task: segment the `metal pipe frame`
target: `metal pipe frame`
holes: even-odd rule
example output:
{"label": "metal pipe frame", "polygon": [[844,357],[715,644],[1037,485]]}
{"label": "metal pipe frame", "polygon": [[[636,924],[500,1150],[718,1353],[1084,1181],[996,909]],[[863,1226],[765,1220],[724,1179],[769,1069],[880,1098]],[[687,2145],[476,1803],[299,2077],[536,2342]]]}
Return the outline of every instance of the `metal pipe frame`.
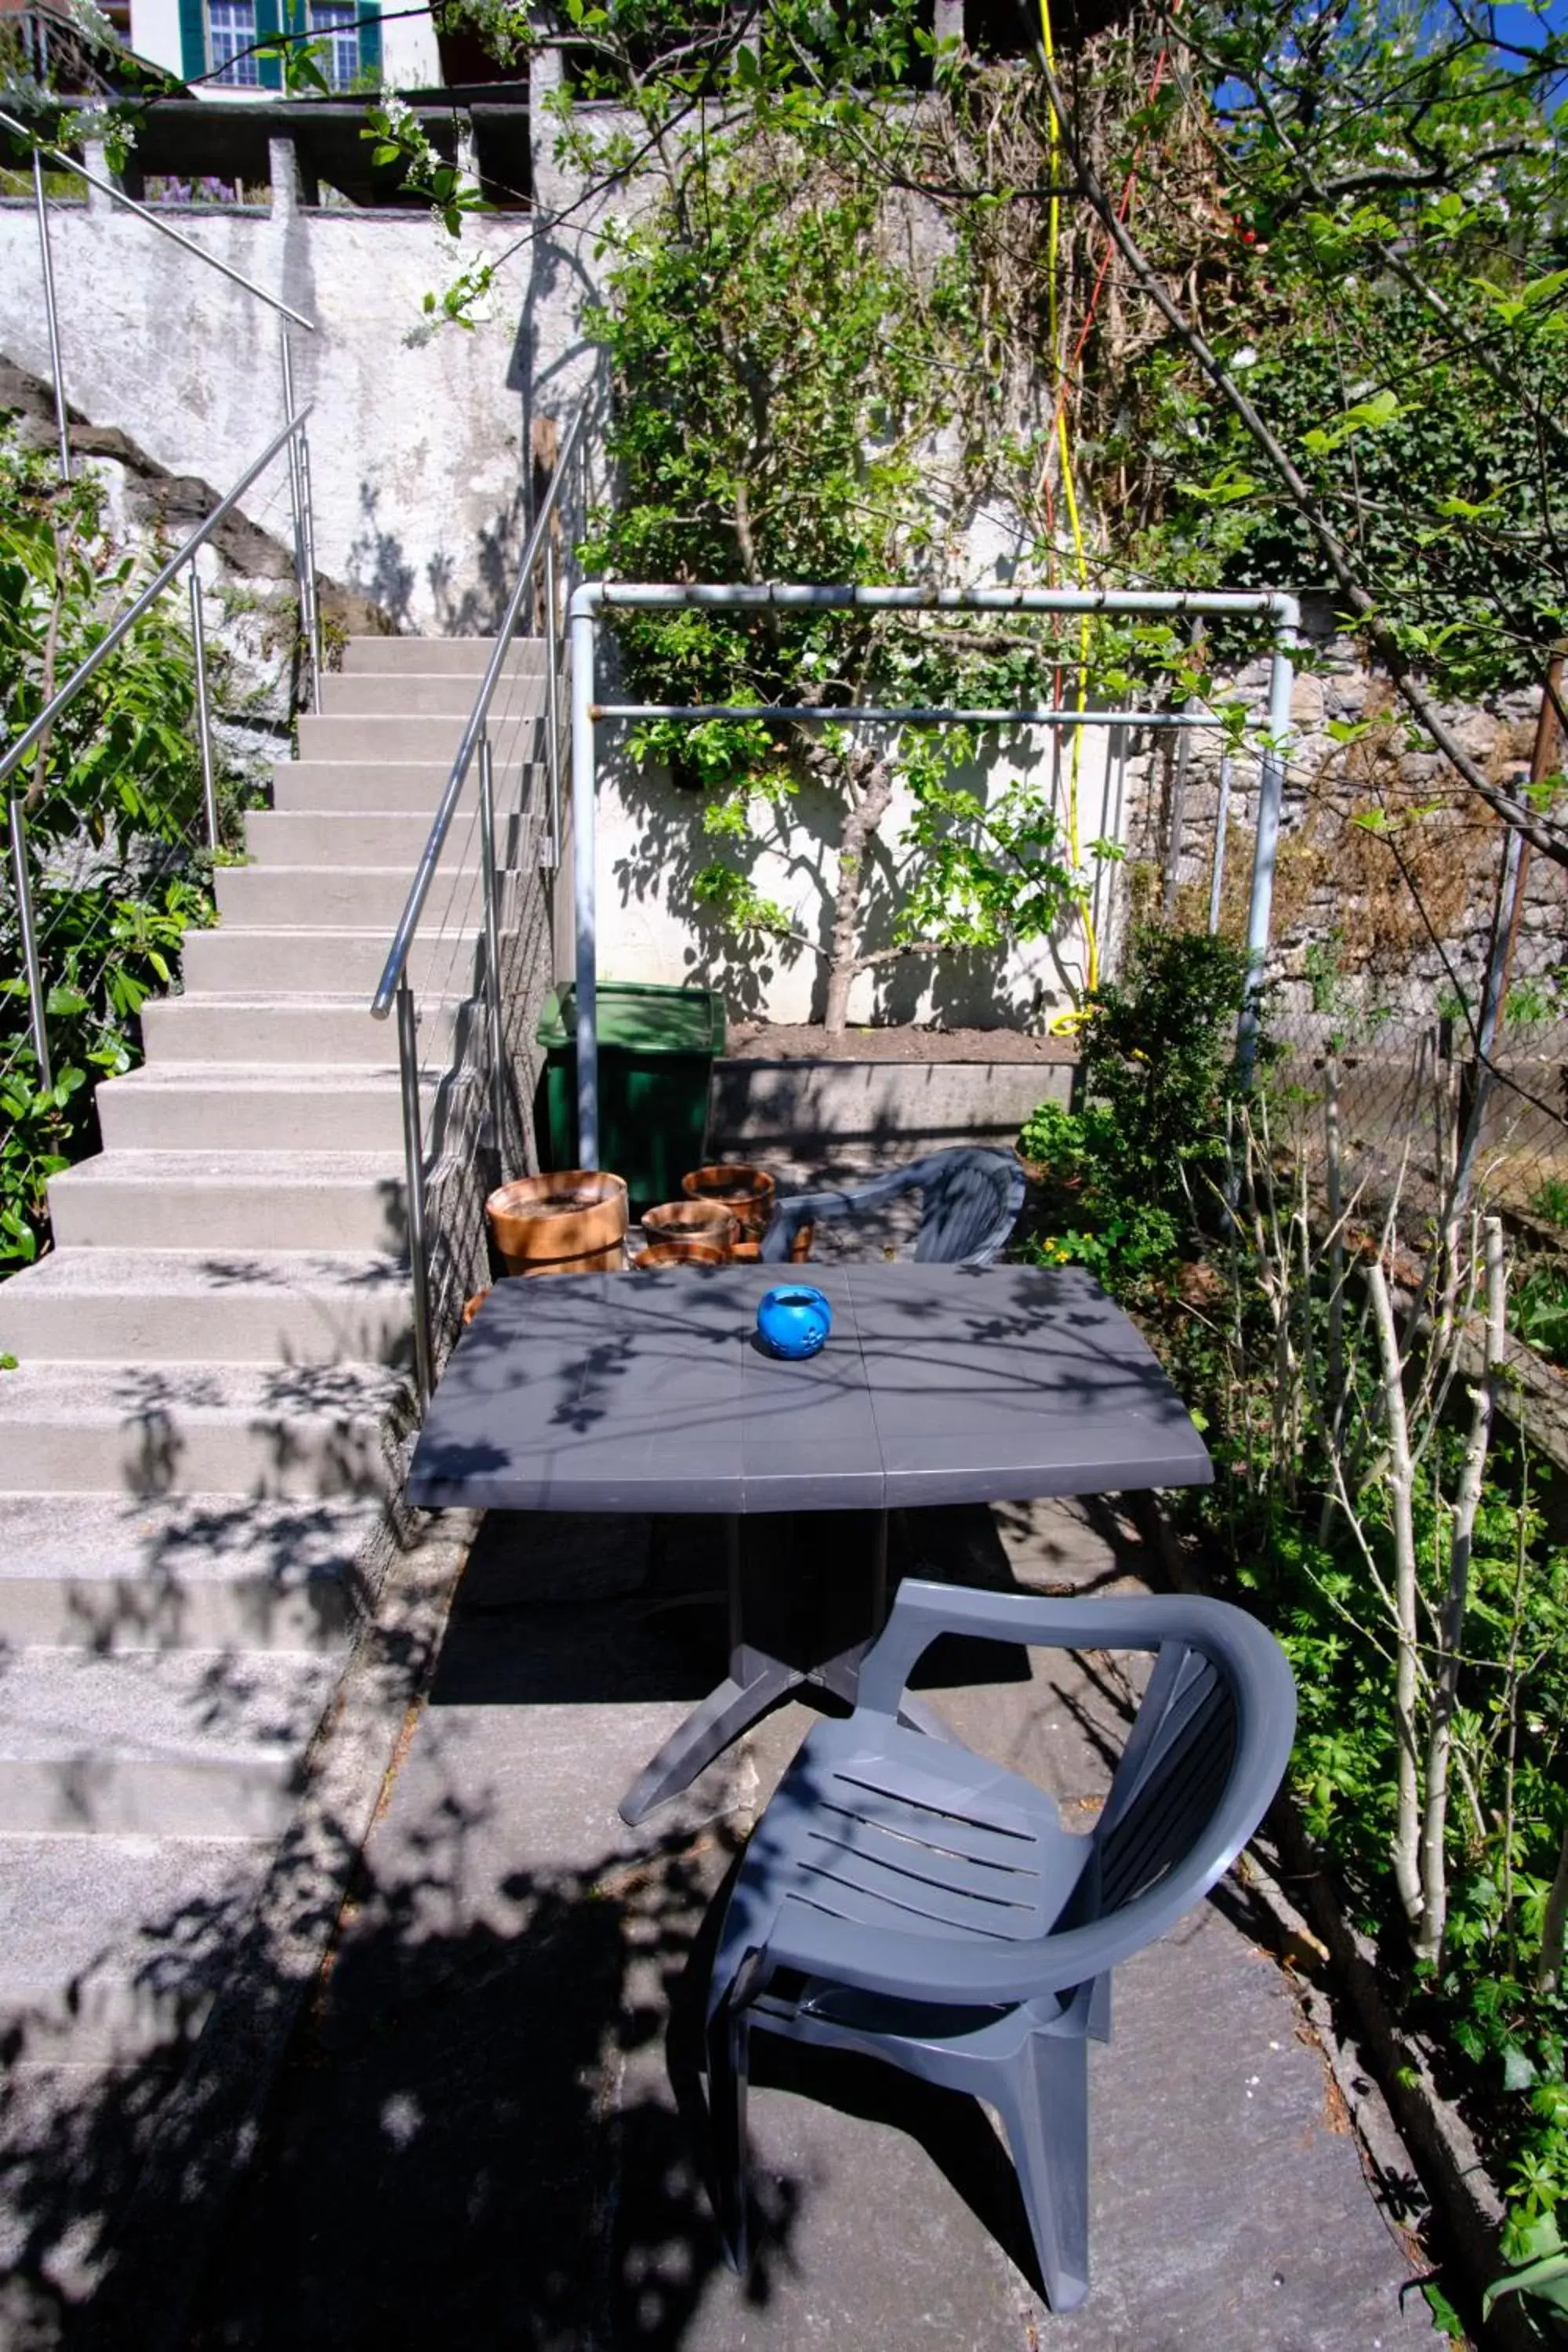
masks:
{"label": "metal pipe frame", "polygon": [[189,579],[195,677],[195,712],[208,845],[216,853],[220,845],[212,745],[209,700],[205,646],[205,625],[202,606],[201,584],[196,566],[193,560]]}
{"label": "metal pipe frame", "polygon": [[1223,731],[1226,723],[1215,715],[1062,707],[973,708],[932,706],[790,705],[723,705],[595,704],[590,714],[595,723],[679,719],[693,723],[714,719],[738,719],[813,724],[877,723],[930,725],[963,724],[1116,728],[1153,727],[1176,730],[1202,729]]}
{"label": "metal pipe frame", "polygon": [[478,748],[480,840],[483,877],[483,915],[485,943],[485,1000],[490,1080],[491,1111],[500,1181],[507,1181],[507,1103],[500,985],[500,942],[492,754],[488,731],[481,735]]}
{"label": "metal pipe frame", "polygon": [[[1237,1035],[1237,1064],[1246,1075],[1255,1050],[1262,956],[1267,948],[1300,612],[1299,601],[1287,592],[1175,592],[1078,589],[946,589],[774,583],[679,584],[596,581],[582,584],[571,597],[572,734],[579,1165],[591,1170],[598,1165],[598,1066],[596,1005],[596,721],[613,714],[595,699],[597,620],[605,610],[901,610],[1259,617],[1275,625],[1268,730],[1248,929],[1250,978]],[[649,715],[689,719],[733,714],[722,706],[649,708]],[[1153,725],[1161,713],[1122,714],[1120,724]],[[868,714],[839,709],[829,714],[838,724]],[[765,716],[800,716],[769,707]],[[1022,713],[1017,723],[1043,723]]]}
{"label": "metal pipe frame", "polygon": [[121,614],[32,723],[0,755],[0,784],[7,779],[28,751],[52,728],[58,717],[182,569],[210,537],[258,477],[271,464],[286,442],[300,430],[309,412],[307,407],[288,422],[210,513]]}
{"label": "metal pipe frame", "polygon": [[33,179],[52,385],[56,414],[60,478],[68,486],[72,480],[68,411],[58,327],[58,311],[40,150],[35,147],[32,153]]}
{"label": "metal pipe frame", "polygon": [[675,609],[831,609],[1008,612],[1273,617],[1280,625],[1300,628],[1299,600],[1284,591],[1149,591],[1058,588],[942,589],[779,583],[661,583],[603,582],[584,583],[574,599],[591,598],[592,608]]}
{"label": "metal pipe frame", "polygon": [[10,835],[14,883],[28,996],[29,1024],[42,1086],[47,1088],[52,1086],[52,1068],[49,1054],[40,961],[26,855],[26,828],[22,800],[14,797],[10,803]]}
{"label": "metal pipe frame", "polygon": [[399,976],[396,995],[400,1080],[405,1153],[406,1207],[410,1264],[416,1384],[421,1406],[427,1404],[434,1387],[434,1376],[426,1214],[426,1203],[416,1010],[405,971]]}
{"label": "metal pipe frame", "polygon": [[86,184],[110,196],[116,204],[289,320],[311,332],[317,331],[315,323],[208,252],[168,223],[126,194],[124,191],[84,167],[65,151],[35,141],[32,133],[14,117],[0,110],[0,125],[31,145],[37,172],[40,155],[82,180]]}

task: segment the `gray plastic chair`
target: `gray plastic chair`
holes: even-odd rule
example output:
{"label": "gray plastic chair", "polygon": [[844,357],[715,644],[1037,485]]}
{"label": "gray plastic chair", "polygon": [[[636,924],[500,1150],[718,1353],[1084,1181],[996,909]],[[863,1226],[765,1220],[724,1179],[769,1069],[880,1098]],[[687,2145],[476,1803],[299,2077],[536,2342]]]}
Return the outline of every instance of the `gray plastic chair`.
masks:
{"label": "gray plastic chair", "polygon": [[759,1253],[763,1263],[787,1262],[797,1235],[807,1227],[856,1223],[872,1216],[887,1203],[911,1191],[921,1194],[921,1217],[912,1257],[918,1262],[984,1266],[993,1263],[1011,1234],[1025,1200],[1026,1181],[1021,1166],[1010,1154],[978,1149],[959,1149],[923,1157],[854,1190],[797,1195],[781,1200]]}
{"label": "gray plastic chair", "polygon": [[[705,2049],[720,2224],[731,2262],[747,2261],[745,2116],[749,2035],[755,2031],[880,2058],[926,2081],[986,2100],[1003,2117],[1051,2308],[1072,2309],[1088,2293],[1088,2036],[1109,2039],[1110,1969],[1168,1931],[1215,1883],[1256,1829],[1281,1779],[1293,1739],[1296,1707],[1292,1674],[1274,1637],[1244,1612],[1218,1601],[1184,1598],[1051,1600],[905,1580],[882,1633],[863,1659],[855,1714],[814,1728],[754,1831],[729,1900],[710,1984]],[[948,1632],[1060,1648],[1155,1651],[1156,1661],[1099,1820],[1088,1834],[1064,1830],[1053,1801],[1024,1778],[897,1719],[910,1673],[931,1642]]]}

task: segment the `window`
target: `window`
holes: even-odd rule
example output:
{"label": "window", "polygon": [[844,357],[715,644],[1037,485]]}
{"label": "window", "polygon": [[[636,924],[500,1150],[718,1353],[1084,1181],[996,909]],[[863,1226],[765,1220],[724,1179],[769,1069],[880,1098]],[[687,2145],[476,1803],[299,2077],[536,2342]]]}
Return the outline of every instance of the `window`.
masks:
{"label": "window", "polygon": [[310,0],[310,27],[312,35],[323,43],[317,58],[329,83],[335,89],[348,88],[360,72],[358,7],[350,0]]}
{"label": "window", "polygon": [[211,65],[216,80],[223,85],[259,87],[260,79],[258,61],[253,54],[245,54],[258,39],[255,0],[209,0]]}

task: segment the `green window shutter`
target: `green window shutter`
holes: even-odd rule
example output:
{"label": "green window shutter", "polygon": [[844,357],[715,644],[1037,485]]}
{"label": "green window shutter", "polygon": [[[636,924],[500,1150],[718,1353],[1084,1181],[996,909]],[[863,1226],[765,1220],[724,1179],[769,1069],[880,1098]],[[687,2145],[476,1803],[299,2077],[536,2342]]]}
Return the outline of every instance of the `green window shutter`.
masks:
{"label": "green window shutter", "polygon": [[382,33],[378,8],[362,0],[359,26],[359,64],[362,76],[380,78],[382,65]]}
{"label": "green window shutter", "polygon": [[[275,38],[283,28],[280,20],[279,0],[256,0],[256,39],[265,41]],[[268,89],[280,90],[284,85],[281,62],[277,57],[258,59],[260,86]]]}
{"label": "green window shutter", "polygon": [[188,81],[199,78],[208,70],[208,62],[204,0],[179,0],[179,17],[183,76]]}

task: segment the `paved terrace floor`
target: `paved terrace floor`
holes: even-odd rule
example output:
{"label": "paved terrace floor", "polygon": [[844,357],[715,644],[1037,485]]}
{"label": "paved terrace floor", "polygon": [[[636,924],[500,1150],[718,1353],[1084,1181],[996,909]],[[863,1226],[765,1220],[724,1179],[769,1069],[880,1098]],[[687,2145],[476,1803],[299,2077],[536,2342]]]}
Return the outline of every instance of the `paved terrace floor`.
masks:
{"label": "paved terrace floor", "polygon": [[[1000,2142],[981,2110],[876,2067],[760,2042],[751,2123],[763,2250],[747,2282],[723,2268],[676,2091],[689,2056],[693,1955],[711,1896],[810,1719],[788,1706],[637,1832],[619,1823],[616,1798],[721,1668],[721,1612],[648,1604],[722,1582],[717,1527],[674,1524],[654,1546],[646,1521],[530,1520],[492,1515],[471,1558],[433,1693],[389,1791],[333,1967],[293,2050],[256,2168],[227,2221],[196,2336],[205,2347],[510,2347],[549,2352],[643,2347],[686,2352],[1363,2352],[1430,2337],[1419,2295],[1398,2302],[1411,2266],[1374,2199],[1340,2101],[1286,1976],[1259,1946],[1234,1885],[1117,1975],[1114,2042],[1092,2050],[1091,2298],[1078,2315],[1053,2319],[1037,2297],[1022,2207]],[[1090,1810],[1123,1734],[1130,1696],[1110,1662],[970,1648],[933,1660],[931,1698],[970,1742],[1039,1778],[1071,1812]],[[1138,1547],[1109,1513],[1078,1505],[932,1514],[895,1525],[893,1569],[1050,1591],[1138,1589]]]}

